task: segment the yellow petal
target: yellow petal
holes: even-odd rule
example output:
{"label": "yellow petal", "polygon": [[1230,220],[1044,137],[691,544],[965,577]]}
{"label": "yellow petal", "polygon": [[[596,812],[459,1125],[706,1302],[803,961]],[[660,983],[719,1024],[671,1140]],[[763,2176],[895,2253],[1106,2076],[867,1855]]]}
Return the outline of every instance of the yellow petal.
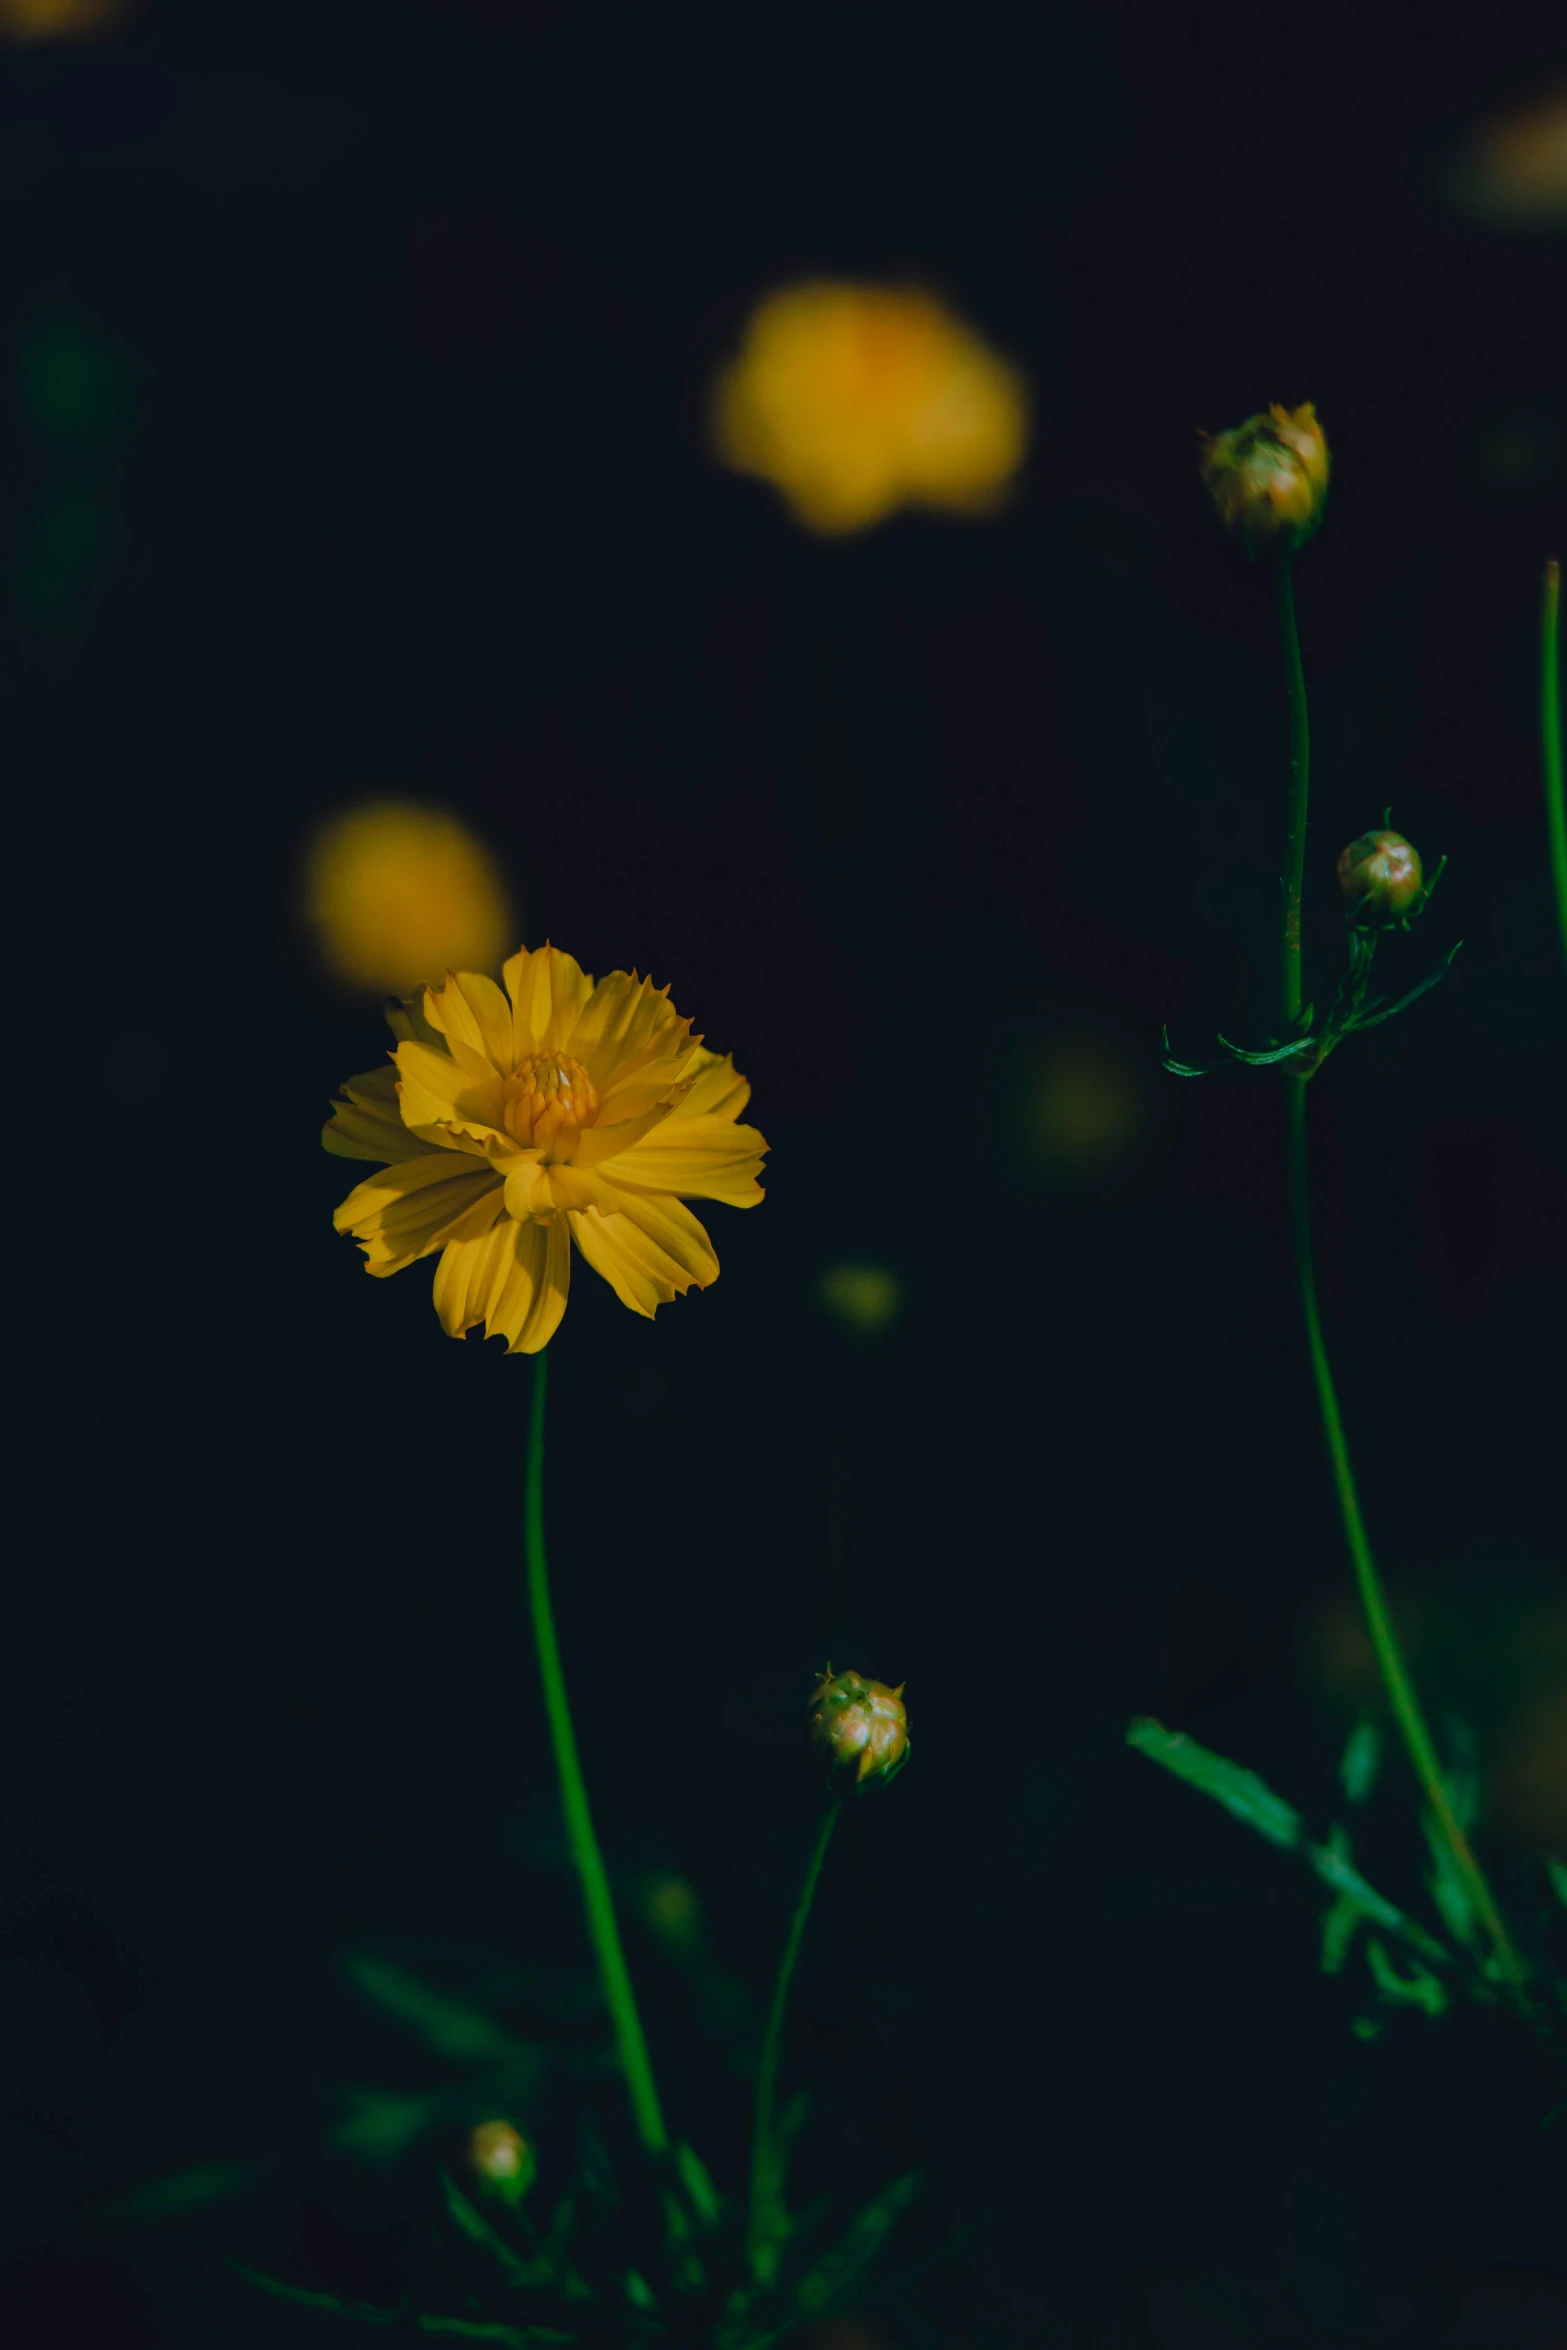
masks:
{"label": "yellow petal", "polygon": [[381,1068],[348,1079],[341,1090],[346,1098],[332,1103],[332,1121],[323,1129],[323,1146],[335,1156],[381,1163],[403,1160],[423,1155],[428,1146],[409,1131],[402,1121],[396,1088],[397,1072],[390,1063]]}
{"label": "yellow petal", "polygon": [[[610,974],[596,985],[571,1035],[571,1052],[586,1068],[604,1104],[629,1077],[656,1060],[682,1052],[689,1038],[691,1024],[675,1012],[666,990],[656,989],[650,981],[622,971]],[[683,1073],[677,1065],[671,1069],[671,1082]]]}
{"label": "yellow petal", "polygon": [[502,1282],[488,1309],[487,1334],[505,1336],[509,1351],[533,1353],[544,1347],[557,1329],[566,1306],[570,1266],[569,1235],[562,1217],[547,1223],[507,1224],[514,1239]]}
{"label": "yellow petal", "polygon": [[486,1319],[500,1295],[515,1252],[516,1229],[509,1218],[502,1216],[481,1236],[449,1242],[443,1250],[435,1275],[433,1295],[436,1309],[446,1332],[455,1338]]}
{"label": "yellow petal", "polygon": [[333,1220],[338,1231],[351,1231],[364,1249],[370,1271],[378,1275],[390,1274],[451,1240],[473,1237],[487,1230],[502,1206],[502,1184],[488,1167],[469,1168],[449,1154],[437,1153],[390,1166],[358,1185],[338,1207]]}
{"label": "yellow petal", "polygon": [[627,1192],[617,1193],[601,1188],[601,1204],[574,1209],[569,1217],[573,1237],[589,1263],[607,1280],[625,1305],[647,1316],[693,1284],[705,1286],[718,1276],[718,1263],[702,1225],[680,1202]]}
{"label": "yellow petal", "polygon": [[718,1116],[692,1118],[676,1114],[637,1140],[620,1155],[603,1159],[596,1170],[614,1184],[676,1195],[710,1199],[741,1207],[757,1205],[764,1196],[757,1180],[767,1145],[759,1131]]}
{"label": "yellow petal", "polygon": [[512,1068],[512,1010],[495,981],[477,973],[449,972],[441,989],[426,989],[425,1006],[428,1021],[445,1039],[457,1064],[480,1078],[492,1071],[503,1076]]}
{"label": "yellow petal", "polygon": [[732,1056],[716,1054],[698,1046],[684,1073],[694,1081],[682,1104],[682,1115],[692,1117],[709,1115],[735,1117],[750,1099],[751,1087],[735,1068]]}
{"label": "yellow petal", "polygon": [[580,1013],[592,995],[594,983],[570,955],[547,944],[539,950],[521,949],[504,964],[502,975],[513,1009],[513,1056],[516,1063],[537,1051],[563,1049],[575,1030]]}
{"label": "yellow petal", "polygon": [[[505,1204],[508,1215],[519,1222],[527,1220],[535,1207],[551,1205],[541,1152],[529,1151],[508,1163],[505,1181]],[[543,1200],[537,1197],[541,1183],[545,1186]]]}
{"label": "yellow petal", "polygon": [[582,1131],[572,1149],[570,1163],[575,1167],[588,1168],[625,1153],[671,1116],[676,1105],[674,1101],[662,1101],[638,1116],[626,1118],[614,1124],[599,1123]]}
{"label": "yellow petal", "polygon": [[507,1156],[516,1148],[504,1130],[503,1081],[495,1071],[479,1076],[463,1069],[445,1052],[416,1041],[400,1043],[395,1056],[400,1079],[401,1113],[405,1126],[436,1145],[482,1155],[497,1149]]}
{"label": "yellow petal", "polygon": [[416,1040],[439,1048],[442,1042],[441,1033],[431,1026],[424,1009],[424,989],[412,1000],[392,998],[385,1003],[384,1010],[388,1025],[399,1042]]}

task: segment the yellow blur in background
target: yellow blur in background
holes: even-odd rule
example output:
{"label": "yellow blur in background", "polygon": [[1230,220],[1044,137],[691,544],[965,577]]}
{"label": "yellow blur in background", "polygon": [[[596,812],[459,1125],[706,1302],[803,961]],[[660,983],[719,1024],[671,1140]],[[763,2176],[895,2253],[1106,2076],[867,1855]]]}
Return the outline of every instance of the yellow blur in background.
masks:
{"label": "yellow blur in background", "polygon": [[401,996],[441,980],[448,968],[493,972],[516,944],[514,913],[494,860],[481,842],[452,815],[399,800],[363,806],[325,823],[307,846],[301,908],[327,971],[350,987]]}
{"label": "yellow blur in background", "polygon": [[126,13],[125,0],[0,0],[0,41],[39,42],[87,37],[114,24]]}
{"label": "yellow blur in background", "polygon": [[1003,500],[1023,459],[1028,434],[1025,380],[936,299],[919,291],[839,281],[809,281],[779,290],[762,301],[749,320],[740,350],[716,381],[712,414],[713,444],[723,463],[774,483],[804,525],[823,534],[842,534],[873,525],[907,503],[972,514],[990,511]]}
{"label": "yellow blur in background", "polygon": [[904,1305],[903,1287],[896,1273],[882,1264],[856,1261],[835,1263],[825,1268],[818,1279],[817,1295],[824,1312],[843,1329],[860,1338],[877,1338],[898,1319]]}

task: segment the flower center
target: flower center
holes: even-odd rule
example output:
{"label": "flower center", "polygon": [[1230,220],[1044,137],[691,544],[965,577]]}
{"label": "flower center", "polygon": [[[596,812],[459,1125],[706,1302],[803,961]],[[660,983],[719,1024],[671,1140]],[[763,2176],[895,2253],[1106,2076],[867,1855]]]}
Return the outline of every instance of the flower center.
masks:
{"label": "flower center", "polygon": [[593,1124],[599,1108],[597,1093],[582,1063],[570,1056],[555,1051],[528,1056],[506,1078],[504,1088],[504,1120],[507,1131],[517,1142],[561,1157],[568,1153],[584,1127]]}

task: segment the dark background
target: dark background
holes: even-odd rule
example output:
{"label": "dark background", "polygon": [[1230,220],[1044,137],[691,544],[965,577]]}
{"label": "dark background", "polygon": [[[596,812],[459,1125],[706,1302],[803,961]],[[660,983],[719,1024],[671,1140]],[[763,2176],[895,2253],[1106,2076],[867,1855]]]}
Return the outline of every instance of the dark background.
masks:
{"label": "dark background", "polygon": [[[1268,1085],[1162,1076],[1160,1023],[1189,1051],[1266,1025],[1282,812],[1283,716],[1265,583],[1221,541],[1195,480],[1193,428],[1313,398],[1337,455],[1333,510],[1298,579],[1316,734],[1308,949],[1332,969],[1331,858],[1384,810],[1450,871],[1420,932],[1387,952],[1412,979],[1462,936],[1454,977],[1312,1087],[1324,1282],[1369,1518],[1443,1735],[1478,1740],[1496,1879],[1531,1933],[1564,1831],[1563,978],[1546,877],[1533,708],[1539,569],[1567,506],[1564,242],[1466,218],[1444,198],[1474,122],[1544,83],[1550,59],[1524,16],[1202,11],[1107,6],[729,9],[320,0],[314,6],[149,6],[98,42],[0,51],[5,741],[12,784],[17,1459],[5,1714],[16,1739],[3,1965],[12,2339],[187,2345],[300,2340],[327,2323],[246,2297],[223,2254],[345,2290],[384,2291],[433,2191],[430,2147],[378,2169],[319,2151],[345,2086],[418,2086],[443,2069],[349,1999],[344,1949],[578,1960],[523,1611],[518,1521],[526,1364],[440,1338],[423,1270],[372,1288],[329,1221],[345,1175],[316,1139],[333,1088],[383,1050],[378,1013],[317,981],[290,912],[299,842],[324,810],[393,788],[455,807],[505,855],[530,939],[650,972],[750,1076],[772,1155],[766,1208],[710,1217],[724,1279],[642,1325],[580,1268],[552,1371],[552,1559],[592,1784],[680,2124],[736,2180],[754,2022],[816,1816],[796,1721],[823,1655],[908,1683],[917,1764],[833,1852],[802,1979],[789,2066],[818,2093],[804,2171],[836,2193],[927,2163],[926,2250],[968,2232],[920,2292],[925,2338],[993,2344],[1542,2346],[1567,2338],[1562,2150],[1530,2052],[1498,2025],[1373,2013],[1363,1973],[1317,1975],[1314,1889],[1282,1858],[1123,1750],[1124,1719],[1148,1708],[1256,1767],[1325,1825],[1342,1740],[1370,1689],[1287,1286],[1277,1102]],[[932,283],[1029,375],[1036,423],[1021,494],[987,525],[904,517],[854,541],[816,541],[704,452],[704,388],[760,290],[812,270]],[[671,1873],[702,1888],[711,1950],[749,1989],[728,1999],[660,1954],[637,1888]],[[115,2217],[114,2196],[167,2170],[253,2156],[255,2188],[162,2229]],[[872,1346],[818,1310],[821,1268],[849,1257],[894,1267],[907,1308]],[[1407,1785],[1356,1843],[1389,1891],[1422,1900]],[[1099,1140],[1072,1141],[1076,1083],[1113,1107]]]}

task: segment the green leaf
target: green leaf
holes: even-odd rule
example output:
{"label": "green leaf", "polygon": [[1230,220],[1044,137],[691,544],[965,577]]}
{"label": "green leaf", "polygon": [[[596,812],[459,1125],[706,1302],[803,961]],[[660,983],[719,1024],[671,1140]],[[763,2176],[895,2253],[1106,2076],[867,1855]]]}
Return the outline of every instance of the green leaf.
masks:
{"label": "green leaf", "polygon": [[400,2326],[425,2333],[451,2335],[509,2345],[512,2350],[534,2350],[535,2345],[570,2343],[575,2336],[547,2327],[516,2327],[496,2321],[477,2321],[382,2306],[296,2286],[234,2261],[228,2265],[253,2285],[293,2304],[351,2318],[358,2322],[382,2326]]}
{"label": "green leaf", "polygon": [[921,2189],[921,2174],[914,2171],[895,2180],[859,2213],[838,2245],[800,2279],[792,2295],[796,2308],[802,2315],[823,2315],[874,2259],[889,2233]]}
{"label": "green leaf", "polygon": [[100,2215],[111,2222],[138,2222],[174,2218],[216,2205],[244,2192],[273,2166],[260,2160],[248,2158],[219,2159],[173,2172],[113,2195],[95,2206]]}
{"label": "green leaf", "polygon": [[1346,1025],[1346,1033],[1363,1031],[1381,1024],[1407,1008],[1436,985],[1447,975],[1462,944],[1460,939],[1452,948],[1439,966],[1407,992],[1390,1003],[1381,998],[1373,998],[1365,1010],[1353,1014]]}
{"label": "green leaf", "polygon": [[1217,1041],[1232,1057],[1250,1066],[1269,1066],[1295,1058],[1312,1049],[1320,1040],[1309,1035],[1296,1038],[1262,1051],[1253,1051],[1235,1044],[1220,1033]]}
{"label": "green leaf", "polygon": [[406,2026],[433,2051],[449,2059],[465,2062],[491,2061],[519,2054],[523,2045],[480,2010],[435,1989],[418,1976],[372,1954],[352,1953],[343,1958],[344,1971],[361,1995]]}
{"label": "green leaf", "polygon": [[1355,1806],[1364,1803],[1372,1792],[1379,1774],[1383,1749],[1382,1734],[1375,1720],[1363,1715],[1351,1732],[1340,1761],[1339,1774],[1347,1799]]}
{"label": "green leaf", "polygon": [[657,2311],[657,2300],[651,2288],[638,2271],[630,2270],[625,2274],[624,2285],[627,2298],[635,2307],[648,2312]]}
{"label": "green leaf", "polygon": [[1381,1940],[1373,1936],[1367,1942],[1367,1958],[1381,1996],[1391,2004],[1416,2005],[1429,2015],[1438,2016],[1446,2010],[1450,2000],[1446,1989],[1431,1972],[1417,1961],[1410,1962],[1411,1973],[1400,1975]]}
{"label": "green leaf", "polygon": [[1545,1863],[1548,1879],[1558,1899],[1564,1908],[1567,1908],[1567,1863],[1555,1857],[1548,1857]]}
{"label": "green leaf", "polygon": [[1351,1863],[1349,1840],[1342,1828],[1333,1826],[1326,1845],[1307,1845],[1305,1858],[1319,1879],[1341,1899],[1351,1902],[1366,1920],[1400,1936],[1432,1964],[1451,1965],[1451,1953],[1434,1937],[1369,1884]]}
{"label": "green leaf", "polygon": [[552,2272],[549,2263],[523,2259],[463,2192],[443,2168],[440,2177],[449,2216],[464,2235],[487,2250],[514,2284],[524,2287],[535,2287],[548,2280]]}
{"label": "green leaf", "polygon": [[721,2201],[709,2172],[693,2148],[685,2142],[678,2142],[675,2149],[675,2163],[679,2177],[692,2206],[702,2224],[710,2226],[716,2223],[721,2215]]}
{"label": "green leaf", "polygon": [[1320,1971],[1333,1976],[1341,1972],[1354,1937],[1366,1914],[1361,1904],[1350,1895],[1342,1894],[1323,1915]]}
{"label": "green leaf", "polygon": [[347,2151],[373,2159],[392,2160],[402,2153],[441,2112],[440,2098],[358,2089],[343,2092],[349,2110],[330,2132],[334,2143]]}
{"label": "green leaf", "polygon": [[1134,1720],[1126,1731],[1126,1743],[1209,1796],[1276,1845],[1286,1849],[1298,1849],[1304,1839],[1302,1815],[1276,1794],[1254,1773],[1212,1752],[1184,1734],[1172,1733],[1155,1720],[1145,1717]]}

